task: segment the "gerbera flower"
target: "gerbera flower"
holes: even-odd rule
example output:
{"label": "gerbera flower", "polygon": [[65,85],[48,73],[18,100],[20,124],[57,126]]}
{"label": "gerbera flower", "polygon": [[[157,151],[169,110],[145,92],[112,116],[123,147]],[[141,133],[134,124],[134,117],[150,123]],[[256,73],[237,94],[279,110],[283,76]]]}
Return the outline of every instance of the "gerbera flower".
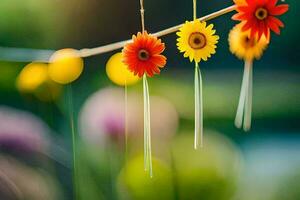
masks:
{"label": "gerbera flower", "polygon": [[206,61],[211,55],[216,53],[215,48],[216,50],[216,45],[218,42],[219,36],[215,35],[214,35],[216,31],[213,29],[213,25],[211,23],[210,25],[206,27],[206,22],[200,22],[200,20],[195,20],[190,22],[186,21],[184,25],[180,28],[178,33],[176,34],[180,37],[176,40],[178,41],[177,46],[181,53],[184,53],[184,57],[189,57],[190,61],[192,62],[193,60],[198,63],[202,60]]}
{"label": "gerbera flower", "polygon": [[160,54],[164,51],[165,47],[164,43],[162,43],[160,39],[151,35],[146,32],[141,33],[139,32],[136,37],[134,34],[132,38],[133,41],[125,46],[122,52],[123,54],[123,62],[128,66],[129,70],[140,77],[141,77],[146,73],[150,78],[155,74],[160,74],[160,68],[164,67],[166,63],[166,57]]}
{"label": "gerbera flower", "polygon": [[242,32],[243,23],[237,25],[230,31],[228,40],[229,42],[230,51],[234,54],[239,58],[244,60],[251,61],[255,58],[255,59],[259,59],[266,48],[268,44],[268,40],[264,37],[262,37],[259,41],[257,36],[253,38],[250,37],[250,30]]}
{"label": "gerbera flower", "polygon": [[242,1],[235,1],[237,8],[238,13],[233,16],[232,19],[240,21],[244,21],[246,22],[242,28],[242,31],[250,30],[250,37],[252,38],[258,35],[258,41],[262,37],[260,36],[265,35],[267,39],[269,39],[270,29],[277,34],[280,34],[280,27],[284,26],[283,22],[276,18],[275,16],[281,15],[288,11],[288,4],[276,5],[278,0],[247,0],[243,4]]}

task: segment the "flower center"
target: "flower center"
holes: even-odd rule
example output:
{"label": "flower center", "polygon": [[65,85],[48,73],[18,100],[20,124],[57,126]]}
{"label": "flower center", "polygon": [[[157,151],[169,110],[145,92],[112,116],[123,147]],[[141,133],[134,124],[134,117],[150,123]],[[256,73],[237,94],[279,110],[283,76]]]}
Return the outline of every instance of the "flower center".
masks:
{"label": "flower center", "polygon": [[206,45],[206,37],[203,33],[197,32],[192,33],[189,37],[189,41],[188,42],[190,47],[194,49],[201,49],[205,47]]}
{"label": "flower center", "polygon": [[243,43],[244,48],[247,49],[254,47],[256,44],[256,40],[252,38],[250,38],[247,36],[246,36],[241,40],[243,40],[242,45]]}
{"label": "flower center", "polygon": [[256,18],[260,20],[265,20],[263,19],[267,18],[268,15],[268,11],[264,8],[258,8],[255,13]]}
{"label": "flower center", "polygon": [[138,58],[143,61],[145,61],[149,59],[149,52],[148,51],[144,49],[140,49],[138,53]]}

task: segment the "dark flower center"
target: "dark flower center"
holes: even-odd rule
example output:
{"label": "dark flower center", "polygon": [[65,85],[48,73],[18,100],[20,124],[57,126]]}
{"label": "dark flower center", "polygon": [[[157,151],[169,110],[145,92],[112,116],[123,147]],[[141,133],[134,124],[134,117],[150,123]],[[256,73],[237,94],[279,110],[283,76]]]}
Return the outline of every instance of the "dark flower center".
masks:
{"label": "dark flower center", "polygon": [[202,33],[198,32],[196,32],[192,33],[189,37],[189,41],[188,42],[190,47],[194,49],[201,49],[205,47],[207,42],[206,40],[206,36]]}
{"label": "dark flower center", "polygon": [[265,20],[263,19],[267,18],[268,15],[268,11],[264,8],[258,8],[255,13],[256,18],[260,20]]}
{"label": "dark flower center", "polygon": [[145,61],[149,59],[150,55],[148,51],[144,49],[140,49],[138,53],[138,57],[140,60]]}
{"label": "dark flower center", "polygon": [[242,44],[246,49],[254,47],[256,44],[256,40],[252,38],[250,38],[247,36],[246,36],[241,40],[243,40]]}

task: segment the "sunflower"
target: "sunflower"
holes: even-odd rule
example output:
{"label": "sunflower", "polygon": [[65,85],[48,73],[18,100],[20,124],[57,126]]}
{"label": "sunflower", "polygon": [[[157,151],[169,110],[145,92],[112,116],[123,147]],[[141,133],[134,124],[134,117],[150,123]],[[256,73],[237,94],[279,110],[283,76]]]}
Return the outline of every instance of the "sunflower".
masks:
{"label": "sunflower", "polygon": [[255,58],[255,59],[259,59],[266,48],[268,44],[268,40],[264,37],[263,37],[259,40],[258,41],[258,37],[251,38],[250,35],[250,31],[242,31],[243,23],[236,25],[230,32],[228,42],[229,40],[230,51],[234,54],[239,58],[244,60],[251,61]]}
{"label": "sunflower", "polygon": [[160,74],[160,68],[164,67],[166,63],[166,57],[160,54],[164,51],[165,47],[164,43],[162,43],[160,39],[149,34],[146,31],[142,33],[139,32],[136,37],[134,34],[131,41],[133,42],[126,44],[122,51],[123,55],[123,62],[127,65],[129,70],[140,77],[141,77],[146,73],[150,78],[155,74]]}
{"label": "sunflower", "polygon": [[216,50],[216,45],[218,42],[219,36],[215,35],[214,35],[216,31],[213,29],[213,25],[206,26],[206,22],[200,22],[200,20],[195,20],[190,22],[186,21],[184,25],[180,28],[178,33],[176,34],[180,37],[176,40],[178,41],[177,46],[181,53],[185,52],[184,53],[184,57],[189,57],[190,61],[192,62],[193,60],[198,63],[202,60],[207,61],[207,59],[212,56],[211,55],[216,53],[215,48]]}
{"label": "sunflower", "polygon": [[288,4],[276,5],[278,0],[249,0],[243,1],[239,0],[235,0],[236,6],[237,4],[237,9],[238,13],[233,16],[232,19],[240,21],[244,21],[246,22],[242,28],[242,31],[250,30],[250,37],[253,38],[257,35],[259,41],[263,34],[268,40],[270,36],[270,29],[277,34],[280,34],[280,27],[284,27],[284,23],[274,16],[281,15],[288,11]]}

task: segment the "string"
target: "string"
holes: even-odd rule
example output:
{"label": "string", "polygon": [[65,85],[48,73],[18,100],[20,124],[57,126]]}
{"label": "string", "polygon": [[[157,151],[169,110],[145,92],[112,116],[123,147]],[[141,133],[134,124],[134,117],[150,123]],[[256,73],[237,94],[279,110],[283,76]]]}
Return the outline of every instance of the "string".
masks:
{"label": "string", "polygon": [[76,149],[76,136],[74,122],[74,117],[73,102],[72,87],[70,83],[68,86],[67,84],[67,91],[69,110],[70,125],[71,131],[72,143],[73,161],[73,181],[74,193],[75,199],[78,199],[78,193],[77,176],[77,170]]}
{"label": "string", "polygon": [[144,13],[145,13],[144,6],[144,0],[140,0],[140,10],[141,18],[142,32],[146,31],[145,30]]}
{"label": "string", "polygon": [[193,20],[196,20],[197,18],[197,0],[193,0]]}

